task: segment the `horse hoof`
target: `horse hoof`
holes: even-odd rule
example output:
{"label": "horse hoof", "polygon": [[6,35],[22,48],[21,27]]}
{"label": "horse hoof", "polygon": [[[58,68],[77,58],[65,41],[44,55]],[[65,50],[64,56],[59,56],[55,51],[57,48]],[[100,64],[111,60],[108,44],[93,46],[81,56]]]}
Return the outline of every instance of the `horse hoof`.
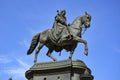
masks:
{"label": "horse hoof", "polygon": [[87,57],[88,55],[88,51],[85,51],[84,53]]}
{"label": "horse hoof", "polygon": [[58,60],[54,59],[53,62],[54,60],[54,62]]}
{"label": "horse hoof", "polygon": [[34,64],[38,61],[34,60]]}
{"label": "horse hoof", "polygon": [[73,58],[69,57],[68,60],[71,60]]}

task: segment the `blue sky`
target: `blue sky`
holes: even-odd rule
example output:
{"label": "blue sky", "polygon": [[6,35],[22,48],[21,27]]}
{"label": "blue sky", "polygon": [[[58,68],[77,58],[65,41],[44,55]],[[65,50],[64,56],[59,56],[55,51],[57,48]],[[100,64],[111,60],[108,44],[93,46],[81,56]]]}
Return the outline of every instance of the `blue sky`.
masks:
{"label": "blue sky", "polygon": [[[91,27],[87,30],[83,36],[83,39],[87,40],[89,48],[89,55],[86,57],[83,53],[83,44],[79,44],[74,53],[73,58],[74,59],[78,59],[83,60],[92,71],[92,75],[93,74],[95,79],[93,80],[118,80],[120,75],[119,73],[120,69],[120,39],[119,34],[120,36],[120,26],[119,28],[120,22],[120,1],[118,0],[0,0],[0,80],[8,80],[9,77],[11,77],[15,80],[27,80],[24,76],[25,71],[29,69],[33,64],[34,53],[29,56],[26,55],[27,50],[29,47],[32,38],[36,33],[41,32],[52,27],[54,19],[54,17],[57,13],[56,14],[56,10],[66,9],[67,15],[66,13],[67,21],[68,23],[72,23],[73,20],[78,16],[83,15],[85,11],[86,11],[92,15]],[[50,61],[52,60],[46,56],[47,48],[43,47],[39,54],[38,59],[39,62],[43,62]],[[63,50],[61,56],[55,52],[53,52],[53,56],[55,56],[58,60],[67,59],[69,55],[69,53]]]}

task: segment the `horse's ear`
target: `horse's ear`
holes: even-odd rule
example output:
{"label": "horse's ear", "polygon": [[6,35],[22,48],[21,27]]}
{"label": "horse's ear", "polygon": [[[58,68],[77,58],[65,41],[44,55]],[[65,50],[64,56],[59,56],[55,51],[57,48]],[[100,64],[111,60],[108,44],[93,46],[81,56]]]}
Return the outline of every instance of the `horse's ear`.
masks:
{"label": "horse's ear", "polygon": [[89,13],[85,12],[85,16],[86,15]]}
{"label": "horse's ear", "polygon": [[59,10],[55,11],[58,13],[59,13]]}

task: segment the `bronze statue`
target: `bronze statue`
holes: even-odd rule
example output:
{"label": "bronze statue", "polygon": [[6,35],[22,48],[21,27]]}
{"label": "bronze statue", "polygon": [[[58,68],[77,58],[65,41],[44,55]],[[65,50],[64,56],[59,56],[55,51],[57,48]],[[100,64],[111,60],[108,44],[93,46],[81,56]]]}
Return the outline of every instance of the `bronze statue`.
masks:
{"label": "bronze statue", "polygon": [[[85,15],[77,17],[70,26],[67,26],[65,18],[63,18],[63,20],[62,19],[60,23],[59,18],[57,20],[57,15],[55,19],[56,19],[54,23],[54,25],[52,29],[49,29],[35,35],[32,40],[30,47],[27,53],[28,55],[32,53],[38,44],[39,44],[39,45],[36,50],[34,60],[35,64],[37,61],[37,56],[39,52],[44,45],[49,49],[47,53],[47,57],[48,56],[55,61],[57,60],[52,56],[51,55],[53,51],[60,52],[62,52],[60,51],[64,49],[71,52],[70,53],[69,59],[71,59],[73,54],[78,42],[80,42],[84,44],[85,50],[85,55],[88,55],[88,48],[86,40],[83,40],[81,37],[82,28],[85,28],[86,29],[90,27],[91,15],[86,12],[85,11]],[[63,13],[61,14],[65,16],[65,13],[64,12],[66,11],[61,11],[60,14]],[[57,29],[55,28],[59,27],[58,30]],[[58,32],[58,36],[57,34],[57,30]],[[61,23],[63,21],[62,25]],[[84,27],[81,26],[84,25]],[[62,29],[62,30],[59,29],[63,28]],[[61,24],[62,26],[60,26]],[[61,17],[60,18],[61,20]],[[69,37],[70,36],[72,37]]]}

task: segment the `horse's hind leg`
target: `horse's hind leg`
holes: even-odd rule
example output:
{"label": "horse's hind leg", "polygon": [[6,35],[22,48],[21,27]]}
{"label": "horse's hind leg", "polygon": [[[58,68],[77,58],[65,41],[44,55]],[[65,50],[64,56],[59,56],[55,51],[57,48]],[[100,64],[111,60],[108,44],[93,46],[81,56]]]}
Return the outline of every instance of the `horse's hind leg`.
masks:
{"label": "horse's hind leg", "polygon": [[39,44],[39,45],[36,50],[34,59],[34,63],[38,62],[37,61],[37,57],[40,50],[44,45],[44,43],[43,43]]}
{"label": "horse's hind leg", "polygon": [[74,50],[70,51],[70,54],[69,59],[72,60],[72,56],[74,51],[72,51]]}
{"label": "horse's hind leg", "polygon": [[53,51],[53,49],[49,49],[47,53],[48,58],[49,57],[54,61],[56,61],[56,59],[52,56],[51,55]]}

